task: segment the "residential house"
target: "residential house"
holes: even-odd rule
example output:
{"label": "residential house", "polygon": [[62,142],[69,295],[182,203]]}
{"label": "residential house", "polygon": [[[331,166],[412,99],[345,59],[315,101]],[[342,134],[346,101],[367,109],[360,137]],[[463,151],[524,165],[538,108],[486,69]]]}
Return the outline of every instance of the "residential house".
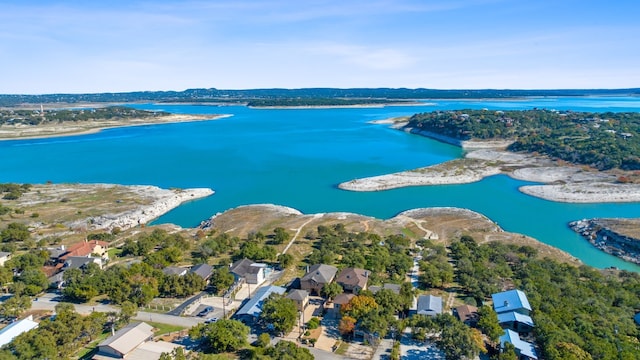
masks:
{"label": "residential house", "polygon": [[334,305],[334,308],[339,311],[342,306],[350,302],[356,295],[355,295],[351,293],[341,293],[335,297],[333,301]]}
{"label": "residential house", "polygon": [[189,272],[194,273],[198,275],[204,279],[206,281],[210,278],[213,273],[213,268],[211,265],[205,264],[199,264],[192,267]]}
{"label": "residential house", "polygon": [[514,311],[510,311],[512,312],[507,312],[498,314],[498,321],[501,326],[505,329],[509,329],[515,331],[519,333],[526,333],[531,331],[534,327],[534,323],[531,317]]}
{"label": "residential house", "polygon": [[271,294],[275,293],[281,295],[285,293],[286,289],[282,287],[270,285],[262,287],[257,290],[252,298],[247,302],[235,313],[233,317],[247,324],[251,324],[257,320],[261,313],[264,302]]}
{"label": "residential house", "polygon": [[531,343],[521,340],[517,332],[507,329],[504,335],[500,337],[500,341],[501,349],[504,349],[505,343],[511,343],[515,348],[516,353],[521,360],[534,360],[538,359],[538,357],[535,348]]}
{"label": "residential house", "polygon": [[299,311],[304,311],[309,301],[309,293],[305,290],[299,290],[295,289],[297,290],[292,290],[286,297],[292,300],[296,303],[296,306]]}
{"label": "residential house", "polygon": [[169,267],[165,267],[162,271],[166,276],[172,275],[183,276],[187,274],[188,270],[187,268],[178,267],[174,266],[167,266]]}
{"label": "residential house", "polygon": [[342,286],[345,291],[351,292],[356,294],[362,290],[366,290],[369,275],[369,271],[367,270],[355,268],[344,268],[336,278],[336,282]]}
{"label": "residential house", "polygon": [[97,360],[128,359],[141,359],[158,360],[163,352],[170,352],[181,345],[160,341],[156,342],[152,341],[153,335],[152,326],[141,321],[136,323],[132,323],[119,330],[112,336],[108,338],[99,344],[97,353],[92,359]]}
{"label": "residential house", "polygon": [[70,257],[89,257],[91,256],[100,258],[105,261],[109,260],[108,259],[108,243],[104,241],[94,240],[90,240],[77,243],[72,245],[68,248],[66,253],[59,257],[60,260],[65,261]]}
{"label": "residential house", "polygon": [[519,290],[511,290],[498,293],[492,295],[494,309],[497,314],[500,325],[504,328],[513,330],[519,332],[529,332],[535,326],[531,317],[530,318],[531,307],[525,293]]}
{"label": "residential house", "polygon": [[21,320],[12,323],[3,328],[0,332],[0,347],[1,347],[9,343],[16,337],[21,334],[29,331],[37,327],[38,327],[38,323],[33,321],[33,316],[29,314],[29,316]]}
{"label": "residential house", "polygon": [[266,278],[266,264],[260,263],[256,263],[248,259],[243,259],[237,261],[232,264],[229,270],[236,277],[236,281],[242,279],[249,284],[253,284],[258,285],[264,282]]}
{"label": "residential house", "polygon": [[11,256],[11,253],[9,252],[0,252],[0,266],[4,266],[5,262],[9,260]]}
{"label": "residential house", "polygon": [[99,268],[102,268],[103,263],[102,262],[102,258],[91,257],[81,256],[72,256],[70,257],[66,257],[64,265],[64,269],[80,269],[85,268],[88,264],[93,263],[97,264]]}
{"label": "residential house", "polygon": [[98,352],[96,356],[94,356],[94,359],[102,359],[102,357],[96,357],[97,356],[103,356],[109,359],[112,358],[124,358],[141,344],[146,341],[152,340],[153,336],[153,327],[143,322],[138,322],[129,324],[116,332],[114,335],[101,342],[98,346]]}
{"label": "residential house", "polygon": [[48,262],[53,266],[54,266],[59,263],[63,263],[63,261],[59,258],[68,252],[67,248],[63,245],[60,246],[56,248],[46,248],[46,250],[49,254],[49,258]]}
{"label": "residential house", "polygon": [[508,291],[492,294],[493,305],[495,312],[499,314],[514,311],[524,315],[529,315],[532,309],[526,296],[525,293],[519,290],[510,290]]}
{"label": "residential house", "polygon": [[477,307],[469,305],[463,305],[455,308],[454,311],[454,315],[457,316],[460,321],[470,326],[477,324],[478,318],[478,311]]}
{"label": "residential house", "polygon": [[302,290],[305,290],[312,294],[320,295],[321,291],[325,284],[331,283],[334,279],[338,269],[333,266],[322,264],[316,264],[311,266],[307,272],[300,280],[300,286]]}
{"label": "residential house", "polygon": [[442,298],[437,296],[429,295],[419,295],[417,303],[417,314],[432,316],[434,316],[442,313],[443,308],[442,303]]}

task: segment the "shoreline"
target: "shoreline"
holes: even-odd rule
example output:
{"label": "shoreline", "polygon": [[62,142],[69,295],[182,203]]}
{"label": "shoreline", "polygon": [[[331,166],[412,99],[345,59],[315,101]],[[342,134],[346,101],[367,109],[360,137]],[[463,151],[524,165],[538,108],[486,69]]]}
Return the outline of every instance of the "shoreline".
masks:
{"label": "shoreline", "polygon": [[141,225],[145,225],[172,210],[182,205],[187,202],[207,197],[215,194],[214,190],[207,188],[166,189],[150,185],[126,185],[104,184],[95,184],[96,186],[111,187],[125,187],[143,198],[151,200],[149,204],[141,205],[134,209],[118,213],[109,213],[69,223],[69,228],[88,226],[88,230],[102,230],[111,231],[115,228],[122,230],[126,230]]}
{"label": "shoreline", "polygon": [[[0,126],[0,141],[28,140],[87,135],[98,133],[104,130],[118,128],[168,124],[179,123],[220,120],[224,118],[232,117],[232,114],[220,114],[207,116],[203,115],[193,115],[172,114],[148,119],[110,120],[91,122],[87,122],[87,124],[67,124],[63,123],[52,126],[48,125],[24,126]],[[24,135],[25,132],[34,134]]]}
{"label": "shoreline", "polygon": [[521,186],[518,190],[524,194],[556,202],[579,203],[607,203],[640,202],[640,184],[618,184],[616,175],[606,172],[592,171],[576,165],[559,165],[549,158],[530,154],[509,152],[505,148],[511,143],[507,141],[464,141],[425,131],[416,131],[411,128],[406,128],[406,122],[402,122],[400,117],[370,122],[377,124],[391,124],[391,128],[427,137],[463,148],[469,151],[461,158],[426,167],[388,174],[355,179],[338,184],[339,189],[351,191],[380,191],[410,186],[419,186],[461,184],[476,182],[490,176],[504,174],[518,180],[541,183],[540,185],[531,185]]}

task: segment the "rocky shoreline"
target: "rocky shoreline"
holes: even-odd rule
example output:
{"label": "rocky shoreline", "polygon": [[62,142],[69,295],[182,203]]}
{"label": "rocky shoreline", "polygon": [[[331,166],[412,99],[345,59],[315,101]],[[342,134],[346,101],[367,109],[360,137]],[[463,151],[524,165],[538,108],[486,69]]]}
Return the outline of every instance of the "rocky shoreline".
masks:
{"label": "rocky shoreline", "polygon": [[[96,230],[111,231],[117,227],[121,230],[125,230],[136,226],[143,225],[155,219],[186,202],[210,196],[215,193],[212,189],[206,188],[176,189],[163,189],[155,186],[135,185],[126,187],[142,198],[151,201],[146,205],[141,205],[135,209],[119,213],[113,213],[92,217],[88,219],[69,224],[69,227],[74,228],[87,226],[89,230]],[[106,186],[121,186],[119,185],[103,185]]]}
{"label": "rocky shoreline", "polygon": [[640,202],[640,184],[618,184],[616,175],[568,164],[560,164],[546,157],[523,153],[514,153],[506,150],[509,141],[462,141],[437,134],[405,127],[406,123],[391,119],[392,127],[404,131],[428,137],[461,147],[468,151],[463,158],[427,167],[395,173],[350,180],[339,184],[340,189],[352,191],[379,191],[409,186],[463,184],[479,181],[489,176],[504,174],[520,180],[543,183],[539,185],[529,185],[520,187],[520,192],[551,201],[577,203],[634,202]]}
{"label": "rocky shoreline", "polygon": [[609,220],[603,219],[585,219],[569,223],[569,227],[574,231],[582,236],[597,248],[607,253],[618,257],[624,260],[640,265],[640,240],[623,234],[609,227]]}

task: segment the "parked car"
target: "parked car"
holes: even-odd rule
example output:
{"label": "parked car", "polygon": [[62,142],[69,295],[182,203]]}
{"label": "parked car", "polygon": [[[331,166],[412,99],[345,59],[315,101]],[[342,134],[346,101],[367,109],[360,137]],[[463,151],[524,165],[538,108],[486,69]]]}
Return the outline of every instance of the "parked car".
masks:
{"label": "parked car", "polygon": [[211,318],[210,318],[205,321],[205,324],[217,322],[219,319],[215,317]]}
{"label": "parked car", "polygon": [[207,315],[213,311],[214,311],[214,308],[211,306],[207,306],[201,311],[196,316],[203,317]]}

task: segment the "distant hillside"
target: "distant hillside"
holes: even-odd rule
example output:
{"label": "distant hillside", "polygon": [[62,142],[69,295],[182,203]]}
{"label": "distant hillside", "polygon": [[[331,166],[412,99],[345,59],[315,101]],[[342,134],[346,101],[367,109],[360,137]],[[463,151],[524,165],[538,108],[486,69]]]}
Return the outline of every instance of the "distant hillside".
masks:
{"label": "distant hillside", "polygon": [[347,89],[325,88],[287,89],[268,89],[224,90],[211,88],[209,89],[190,89],[183,91],[147,91],[116,93],[74,94],[13,95],[0,95],[0,106],[13,106],[20,104],[63,103],[98,102],[136,102],[143,101],[166,102],[220,102],[245,103],[250,100],[265,99],[286,99],[315,98],[330,99],[334,98],[351,99],[454,99],[466,98],[470,99],[489,98],[509,98],[535,96],[571,96],[606,95],[610,96],[619,95],[640,95],[640,88],[628,89],[580,89],[558,90],[511,90],[507,89],[459,90],[416,89],[396,88],[361,88]]}

